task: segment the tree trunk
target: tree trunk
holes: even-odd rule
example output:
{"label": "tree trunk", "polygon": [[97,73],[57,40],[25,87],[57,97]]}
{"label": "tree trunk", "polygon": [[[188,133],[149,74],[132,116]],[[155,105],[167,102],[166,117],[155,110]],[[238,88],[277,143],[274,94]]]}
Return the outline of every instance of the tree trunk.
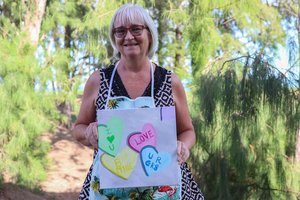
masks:
{"label": "tree trunk", "polygon": [[176,30],[175,28],[175,33],[177,46],[175,56],[175,66],[174,64],[175,71],[181,67],[182,67],[182,57],[183,57],[182,53],[183,45],[183,40],[182,42],[183,38],[182,27],[181,25],[177,25]]}
{"label": "tree trunk", "polygon": [[23,30],[28,33],[29,41],[33,46],[37,46],[38,45],[40,30],[41,25],[46,6],[46,0],[34,0],[32,4],[28,5],[27,14],[26,12]]}
{"label": "tree trunk", "polygon": [[68,129],[70,129],[72,126],[72,107],[70,102],[66,101],[65,101],[61,103],[57,106],[57,107],[59,111],[67,117],[67,121],[62,124],[62,125]]}
{"label": "tree trunk", "polygon": [[[65,124],[64,122],[64,126],[69,129],[72,127],[72,109],[71,102],[65,99],[58,107],[62,114],[64,114],[67,118],[67,120]],[[72,49],[71,41],[72,43],[72,33],[73,31],[71,26],[70,25],[66,25],[65,27],[64,42],[64,49],[69,50],[69,58],[71,64],[71,59],[70,52],[72,51],[71,47]],[[67,89],[71,91],[72,85],[72,81],[70,80],[74,77],[72,76],[70,77],[71,74],[73,74],[71,70],[72,70],[71,66],[69,66],[70,64],[66,66],[65,72],[64,76],[69,77],[68,86],[69,88]],[[75,75],[75,72],[74,73]]]}
{"label": "tree trunk", "polygon": [[296,164],[298,162],[300,162],[300,128],[299,126],[297,133],[296,140],[296,145],[295,156],[295,160]]}
{"label": "tree trunk", "polygon": [[158,41],[159,39],[157,52],[158,60],[158,65],[162,66],[164,63],[163,61],[165,58],[163,54],[164,42],[163,43],[165,33],[167,30],[166,24],[165,23],[165,19],[163,15],[163,12],[166,7],[166,1],[161,1],[157,0],[156,2],[155,0],[155,6],[157,10],[157,14],[158,30],[158,34],[159,36]]}

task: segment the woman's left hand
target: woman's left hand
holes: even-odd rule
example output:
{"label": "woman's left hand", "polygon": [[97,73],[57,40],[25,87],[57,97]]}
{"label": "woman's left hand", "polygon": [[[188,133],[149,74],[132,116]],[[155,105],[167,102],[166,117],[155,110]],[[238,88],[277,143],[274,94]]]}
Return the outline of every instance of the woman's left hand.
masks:
{"label": "woman's left hand", "polygon": [[177,155],[179,164],[181,164],[185,162],[186,162],[189,157],[190,153],[189,149],[185,144],[184,142],[178,141],[177,142]]}

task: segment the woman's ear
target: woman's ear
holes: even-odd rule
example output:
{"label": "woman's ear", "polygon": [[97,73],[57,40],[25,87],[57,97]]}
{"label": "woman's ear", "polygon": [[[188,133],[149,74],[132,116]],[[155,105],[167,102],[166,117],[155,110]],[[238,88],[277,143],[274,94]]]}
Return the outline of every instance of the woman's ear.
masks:
{"label": "woman's ear", "polygon": [[151,31],[148,31],[149,43],[152,43],[153,38],[152,40],[152,36],[150,32]]}
{"label": "woman's ear", "polygon": [[151,33],[148,31],[149,45],[148,50],[149,52],[152,44],[152,40],[153,41]]}

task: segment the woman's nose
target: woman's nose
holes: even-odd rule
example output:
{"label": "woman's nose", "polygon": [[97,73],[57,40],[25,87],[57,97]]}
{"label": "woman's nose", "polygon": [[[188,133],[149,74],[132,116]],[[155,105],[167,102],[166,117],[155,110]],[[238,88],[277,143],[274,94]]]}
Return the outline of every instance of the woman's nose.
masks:
{"label": "woman's nose", "polygon": [[135,37],[131,34],[130,30],[127,30],[126,34],[124,38],[127,39],[132,39]]}

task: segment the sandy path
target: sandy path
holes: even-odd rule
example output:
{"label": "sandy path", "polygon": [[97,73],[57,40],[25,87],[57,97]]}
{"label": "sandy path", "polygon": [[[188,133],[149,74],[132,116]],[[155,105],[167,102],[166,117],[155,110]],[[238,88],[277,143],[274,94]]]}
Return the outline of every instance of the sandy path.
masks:
{"label": "sandy path", "polygon": [[41,185],[43,192],[42,194],[34,193],[19,187],[15,186],[10,183],[5,183],[3,187],[4,188],[0,188],[0,200],[14,200],[18,199],[31,200],[76,200],[80,191],[83,182],[89,167],[92,161],[92,155],[93,151],[89,148],[82,145],[76,142],[70,134],[65,129],[61,129],[55,134],[47,134],[43,136],[43,139],[49,140],[52,144],[52,148],[48,156],[52,159],[52,164],[50,168],[47,172],[49,178],[44,182]]}

